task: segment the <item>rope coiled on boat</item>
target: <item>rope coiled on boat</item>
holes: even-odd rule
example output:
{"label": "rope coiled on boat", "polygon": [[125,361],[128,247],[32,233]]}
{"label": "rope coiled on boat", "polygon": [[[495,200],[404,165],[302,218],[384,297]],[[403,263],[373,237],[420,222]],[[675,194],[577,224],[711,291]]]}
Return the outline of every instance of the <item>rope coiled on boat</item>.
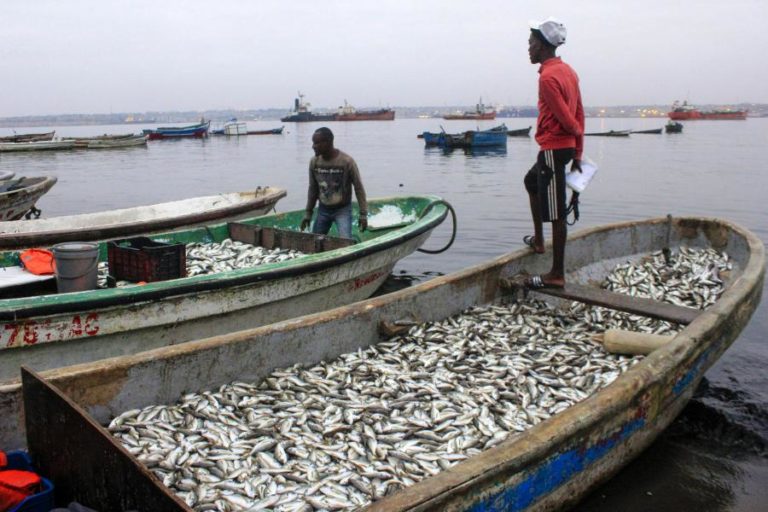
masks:
{"label": "rope coiled on boat", "polygon": [[441,204],[447,207],[451,214],[452,218],[452,232],[450,240],[446,246],[438,250],[431,250],[420,248],[417,249],[417,251],[428,254],[438,254],[444,252],[450,248],[455,240],[457,227],[457,217],[454,209],[450,203],[442,199],[438,199],[429,203],[421,212],[419,215],[419,219],[423,218],[434,206]]}

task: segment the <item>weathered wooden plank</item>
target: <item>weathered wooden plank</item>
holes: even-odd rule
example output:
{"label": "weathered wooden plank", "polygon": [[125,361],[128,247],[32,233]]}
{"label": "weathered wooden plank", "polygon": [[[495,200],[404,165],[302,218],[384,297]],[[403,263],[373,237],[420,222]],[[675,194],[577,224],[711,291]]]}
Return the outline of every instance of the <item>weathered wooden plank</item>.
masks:
{"label": "weathered wooden plank", "polygon": [[170,493],[154,475],[127,452],[113,437],[74,402],[56,388],[29,369],[22,367],[22,382],[28,449],[37,468],[55,483],[56,502],[63,504],[75,501],[98,510],[127,510],[181,512],[192,511],[184,502]]}
{"label": "weathered wooden plank", "polygon": [[[587,286],[568,282],[564,288],[539,288],[531,291],[559,298],[581,302],[588,304],[662,320],[684,325],[689,324],[701,314],[701,310],[661,302],[646,298],[641,298],[613,292],[592,286]],[[502,280],[501,287],[512,290],[517,289],[524,285],[508,280]]]}

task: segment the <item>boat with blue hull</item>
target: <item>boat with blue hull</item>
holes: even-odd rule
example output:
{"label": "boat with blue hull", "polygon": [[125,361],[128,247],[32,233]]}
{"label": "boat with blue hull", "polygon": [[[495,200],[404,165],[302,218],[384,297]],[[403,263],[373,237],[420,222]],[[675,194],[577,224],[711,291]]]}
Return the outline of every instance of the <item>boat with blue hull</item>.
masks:
{"label": "boat with blue hull", "polygon": [[463,148],[475,148],[506,147],[508,132],[506,127],[503,123],[502,125],[486,130],[472,130],[454,134],[450,134],[443,131],[438,133],[432,132],[424,132],[418,136],[423,139],[426,147]]}
{"label": "boat with blue hull", "polygon": [[[325,362],[330,370],[335,359],[355,361],[363,354],[389,353],[393,344],[404,343],[414,351],[417,347],[409,332],[422,330],[436,349],[432,362],[414,358],[403,371],[415,374],[437,364],[438,371],[418,376],[427,380],[427,387],[412,388],[410,380],[399,378],[397,361],[389,357],[381,374],[382,387],[372,394],[389,407],[368,407],[359,392],[351,395],[361,403],[349,422],[316,442],[318,450],[344,438],[344,432],[357,429],[375,438],[388,417],[398,417],[406,427],[391,431],[392,444],[402,437],[405,448],[439,444],[459,413],[417,417],[399,411],[409,404],[457,393],[474,412],[473,399],[499,392],[490,380],[479,395],[454,386],[451,374],[473,375],[465,360],[483,356],[482,345],[523,344],[545,365],[558,354],[541,352],[541,344],[532,342],[535,329],[522,319],[522,331],[514,331],[504,319],[505,334],[500,338],[472,327],[463,344],[464,356],[449,364],[440,363],[440,347],[450,342],[446,326],[462,327],[460,316],[475,308],[501,308],[508,303],[529,304],[533,299],[562,321],[578,322],[581,317],[567,318],[568,300],[602,308],[603,314],[630,314],[631,323],[662,319],[678,326],[666,344],[628,366],[609,383],[549,417],[514,432],[494,447],[480,447],[459,463],[438,469],[416,482],[400,483],[390,494],[377,496],[364,510],[374,512],[437,511],[529,511],[568,509],[648,447],[684,408],[705,373],[739,335],[760,302],[765,270],[765,249],[758,236],[726,220],[695,217],[665,217],[590,228],[569,236],[566,288],[531,290],[528,298],[516,282],[521,273],[547,271],[552,256],[536,254],[527,247],[455,273],[373,299],[276,324],[140,354],[56,370],[38,376],[26,371],[23,378],[28,448],[43,469],[75,499],[103,510],[127,508],[179,511],[192,510],[102,427],[118,414],[161,404],[172,404],[188,392],[205,393],[235,381],[282,394],[276,370],[300,368],[311,378],[331,379],[328,373],[315,373],[311,366]],[[592,284],[607,278],[623,262],[643,266],[650,254],[660,264],[679,269],[674,260],[689,251],[727,253],[729,262],[720,277],[722,289],[711,303],[697,308],[606,290]],[[441,455],[422,449],[405,454],[380,438],[349,453],[336,450],[334,460],[365,456],[382,468],[433,460]],[[21,432],[21,388],[4,388],[0,401],[7,413],[0,416],[0,434]],[[328,406],[314,401],[313,412],[346,400],[345,389],[334,384]],[[260,430],[258,435],[273,439],[296,424],[280,422]],[[368,362],[348,366],[347,382],[373,371]],[[366,479],[382,481],[395,469],[366,470],[368,463],[360,465]],[[98,468],[100,474],[118,474],[122,477],[98,486],[90,468]],[[514,365],[482,361],[484,367],[497,364],[505,376]],[[300,386],[304,397],[307,384],[302,378],[290,386]],[[474,419],[483,431],[482,413],[475,410]],[[523,381],[536,377],[524,366]],[[124,471],[131,471],[131,485],[125,484]],[[56,455],[77,452],[77,458]],[[302,408],[295,413],[313,416]]]}
{"label": "boat with blue hull", "polygon": [[197,124],[180,127],[161,127],[154,129],[144,129],[143,134],[148,136],[149,140],[155,140],[181,138],[203,138],[208,136],[210,121],[206,121]]}

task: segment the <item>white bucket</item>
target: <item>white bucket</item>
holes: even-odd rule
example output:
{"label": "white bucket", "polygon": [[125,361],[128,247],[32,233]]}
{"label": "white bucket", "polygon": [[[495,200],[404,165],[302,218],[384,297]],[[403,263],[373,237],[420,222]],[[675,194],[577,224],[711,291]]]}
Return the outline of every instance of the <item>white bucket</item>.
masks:
{"label": "white bucket", "polygon": [[97,288],[98,268],[98,244],[85,242],[68,242],[55,245],[52,249],[54,260],[55,272],[58,292],[63,293],[92,290]]}

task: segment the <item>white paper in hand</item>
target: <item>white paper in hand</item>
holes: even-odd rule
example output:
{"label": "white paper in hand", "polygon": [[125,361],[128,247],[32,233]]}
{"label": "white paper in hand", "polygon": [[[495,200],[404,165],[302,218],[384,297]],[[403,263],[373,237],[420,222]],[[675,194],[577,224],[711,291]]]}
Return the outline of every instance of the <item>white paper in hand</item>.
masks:
{"label": "white paper in hand", "polygon": [[595,163],[585,156],[582,156],[581,165],[582,172],[575,171],[566,173],[566,185],[576,192],[581,193],[585,190],[596,173],[598,169]]}

